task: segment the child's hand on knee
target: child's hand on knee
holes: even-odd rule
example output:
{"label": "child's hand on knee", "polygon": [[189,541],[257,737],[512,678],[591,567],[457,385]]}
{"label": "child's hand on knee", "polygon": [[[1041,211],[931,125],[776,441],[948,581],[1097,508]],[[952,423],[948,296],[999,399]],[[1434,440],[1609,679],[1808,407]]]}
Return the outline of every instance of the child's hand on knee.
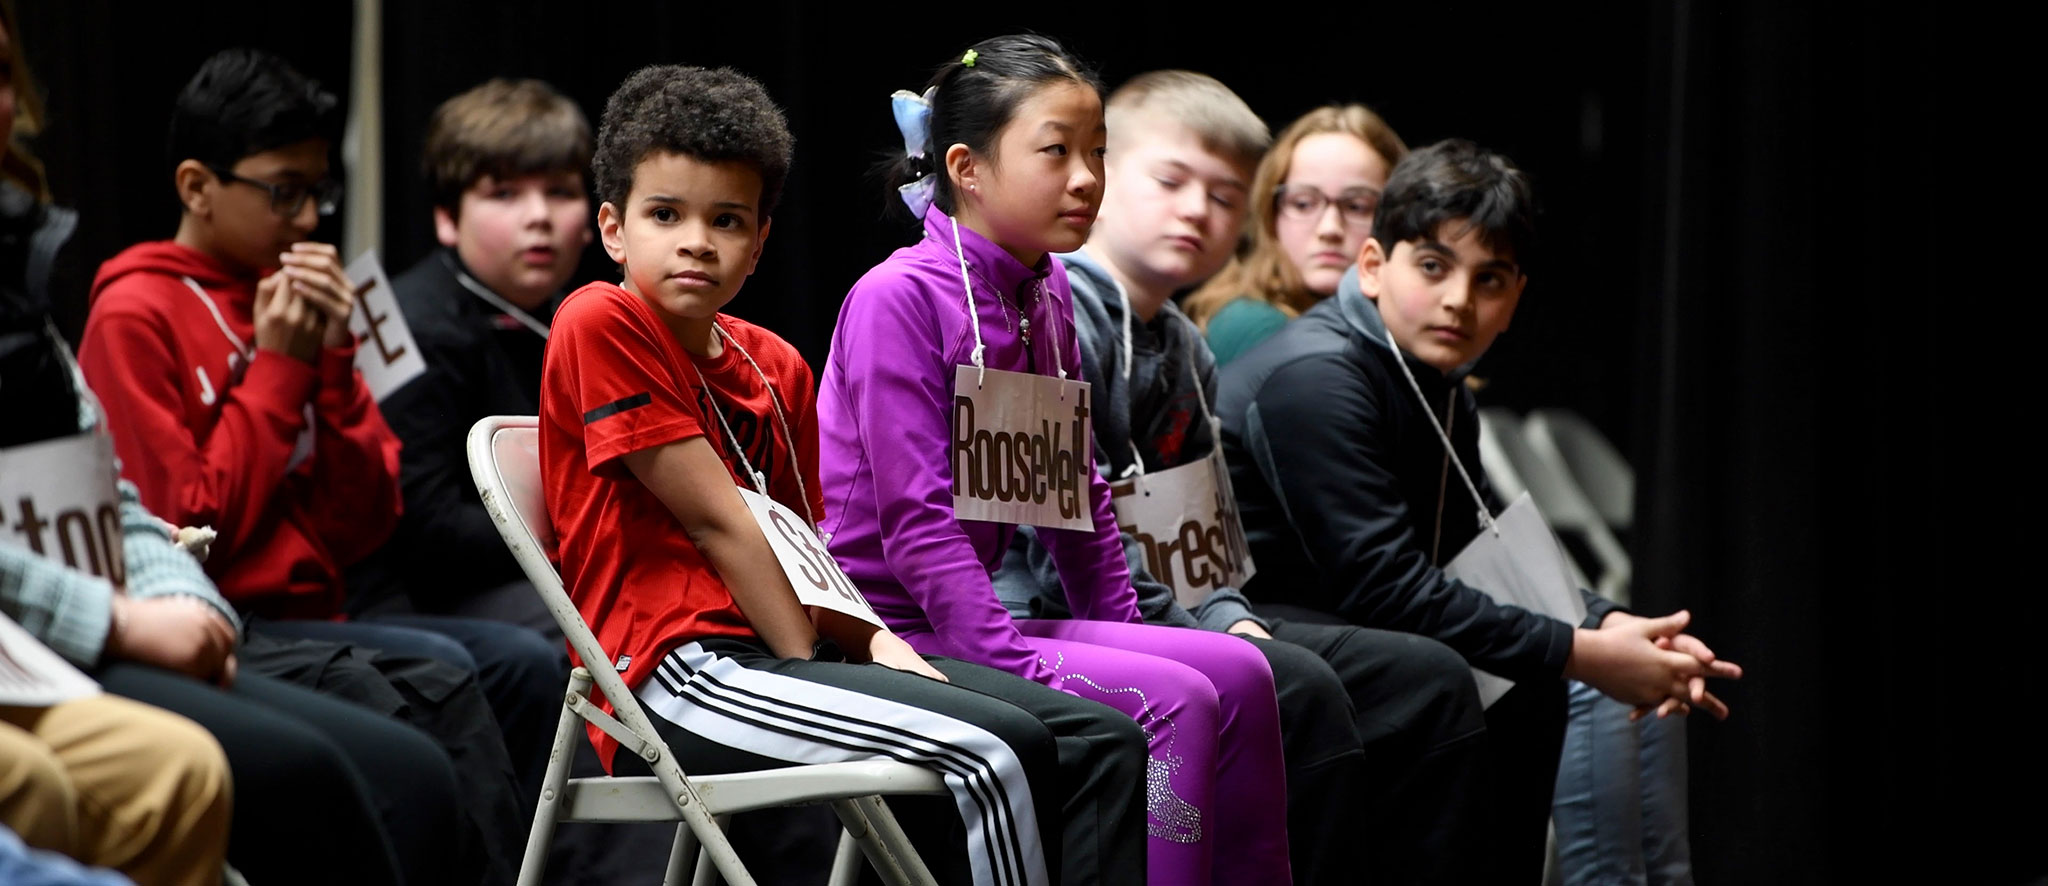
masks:
{"label": "child's hand on knee", "polygon": [[869,645],[870,660],[883,665],[943,682],[950,682],[946,676],[938,671],[901,638],[886,630],[879,630],[874,633]]}

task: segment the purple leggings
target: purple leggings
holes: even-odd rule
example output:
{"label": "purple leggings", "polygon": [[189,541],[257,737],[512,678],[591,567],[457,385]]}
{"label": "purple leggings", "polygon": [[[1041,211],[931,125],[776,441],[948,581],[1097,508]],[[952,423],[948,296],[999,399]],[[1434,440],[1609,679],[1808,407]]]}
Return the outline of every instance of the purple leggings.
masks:
{"label": "purple leggings", "polygon": [[1286,829],[1285,778],[1274,684],[1268,662],[1252,645],[1230,635],[1182,628],[1072,620],[1018,619],[1017,627],[1047,666],[1059,674],[1067,691],[1131,714],[1147,734],[1150,751],[1147,774],[1149,884],[1287,884],[1291,882]]}

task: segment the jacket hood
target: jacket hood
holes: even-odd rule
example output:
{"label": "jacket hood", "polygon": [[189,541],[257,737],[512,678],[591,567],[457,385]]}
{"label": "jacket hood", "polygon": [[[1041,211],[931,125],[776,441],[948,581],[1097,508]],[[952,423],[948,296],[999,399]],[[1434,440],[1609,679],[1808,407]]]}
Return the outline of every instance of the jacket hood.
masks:
{"label": "jacket hood", "polygon": [[252,285],[258,275],[235,269],[194,249],[166,240],[138,244],[122,251],[101,265],[92,284],[90,297],[94,300],[117,280],[137,272],[152,272],[175,276],[189,276],[209,290],[226,288],[233,289]]}

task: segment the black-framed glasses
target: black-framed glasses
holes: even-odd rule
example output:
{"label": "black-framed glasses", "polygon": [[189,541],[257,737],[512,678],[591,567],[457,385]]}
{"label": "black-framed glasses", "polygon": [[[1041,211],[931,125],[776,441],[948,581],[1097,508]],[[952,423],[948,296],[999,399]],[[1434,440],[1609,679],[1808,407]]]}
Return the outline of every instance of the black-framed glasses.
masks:
{"label": "black-framed glasses", "polygon": [[263,189],[269,193],[272,210],[283,216],[290,217],[299,214],[309,199],[314,201],[318,215],[324,217],[333,215],[337,211],[342,192],[342,184],[329,178],[309,184],[295,182],[271,183],[237,175],[225,168],[209,167],[223,183],[241,183]]}
{"label": "black-framed glasses", "polygon": [[1380,189],[1363,185],[1348,188],[1333,196],[1312,185],[1296,184],[1277,187],[1275,193],[1275,202],[1281,214],[1300,219],[1319,219],[1331,204],[1337,205],[1343,225],[1358,228],[1369,227],[1381,197]]}

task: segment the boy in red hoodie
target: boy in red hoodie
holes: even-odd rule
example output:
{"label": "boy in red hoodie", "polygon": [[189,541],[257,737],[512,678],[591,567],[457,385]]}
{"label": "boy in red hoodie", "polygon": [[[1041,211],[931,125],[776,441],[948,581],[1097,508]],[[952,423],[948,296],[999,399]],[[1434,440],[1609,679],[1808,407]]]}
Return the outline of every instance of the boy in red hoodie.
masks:
{"label": "boy in red hoodie", "polygon": [[329,176],[329,150],[341,124],[336,98],[274,56],[232,49],[209,59],[179,97],[169,136],[176,191],[184,211],[174,240],[136,244],[105,263],[97,274],[79,360],[90,385],[102,395],[123,467],[151,511],[182,525],[213,526],[219,533],[205,566],[225,596],[250,617],[249,634],[337,642],[448,662],[476,673],[528,794],[539,780],[566,666],[566,655],[531,631],[499,623],[425,616],[343,623],[343,568],[384,542],[400,516],[399,444],[353,365],[356,344],[346,325],[358,297],[333,246],[308,241],[317,223],[335,210],[340,188]]}

